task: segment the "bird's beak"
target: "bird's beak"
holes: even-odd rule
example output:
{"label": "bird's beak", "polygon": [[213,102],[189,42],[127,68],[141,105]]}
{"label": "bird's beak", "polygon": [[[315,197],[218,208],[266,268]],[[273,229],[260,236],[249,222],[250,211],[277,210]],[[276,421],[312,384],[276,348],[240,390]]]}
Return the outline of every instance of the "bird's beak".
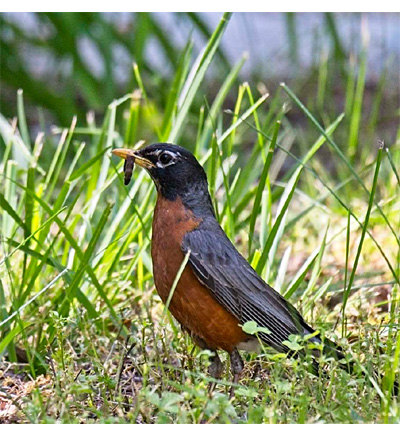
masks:
{"label": "bird's beak", "polygon": [[116,149],[112,150],[112,154],[113,154],[125,160],[129,158],[133,158],[134,159],[134,163],[143,168],[148,169],[149,169],[156,166],[149,160],[141,156],[139,152],[138,151],[134,151],[130,149],[120,148],[122,149]]}

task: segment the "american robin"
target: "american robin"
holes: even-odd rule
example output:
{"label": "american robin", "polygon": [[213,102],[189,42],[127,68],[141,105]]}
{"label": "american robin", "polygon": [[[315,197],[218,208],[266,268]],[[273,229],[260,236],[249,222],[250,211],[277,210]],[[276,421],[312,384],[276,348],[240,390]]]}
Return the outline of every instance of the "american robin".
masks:
{"label": "american robin", "polygon": [[[130,172],[133,161],[149,173],[156,186],[158,195],[153,218],[151,251],[155,286],[162,301],[166,303],[174,281],[187,253],[188,260],[169,303],[169,310],[198,346],[214,352],[209,369],[210,375],[215,378],[221,378],[223,367],[217,352],[220,348],[229,353],[234,384],[238,382],[244,364],[237,350],[258,351],[260,341],[280,352],[297,355],[284,343],[292,334],[309,337],[308,343],[321,346],[324,354],[340,359],[344,358],[341,348],[331,341],[321,338],[305,321],[296,308],[263,280],[234,246],[217,221],[209,192],[206,173],[194,156],[187,150],[179,146],[165,143],[157,143],[136,151],[128,149],[114,149],[114,154],[128,161]],[[243,331],[242,325],[250,320],[269,330],[258,334],[258,338]],[[314,360],[312,372],[318,372],[318,363]],[[314,349],[313,354],[318,357],[322,349]],[[352,365],[339,363],[348,371]]]}

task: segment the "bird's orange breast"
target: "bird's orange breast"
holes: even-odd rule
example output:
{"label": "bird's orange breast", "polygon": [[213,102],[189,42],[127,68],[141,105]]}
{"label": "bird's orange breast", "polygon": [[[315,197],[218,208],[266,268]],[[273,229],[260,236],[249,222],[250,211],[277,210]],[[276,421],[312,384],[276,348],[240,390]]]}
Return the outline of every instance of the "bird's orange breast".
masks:
{"label": "bird's orange breast", "polygon": [[[202,338],[209,349],[223,349],[230,352],[239,344],[249,338],[242,330],[237,319],[213,298],[208,289],[201,284],[188,264],[185,268],[177,285],[170,303],[169,309],[175,318],[196,338]],[[152,254],[154,278],[157,291],[164,303],[167,301],[174,280],[184,259],[184,255],[181,249],[181,245],[183,238],[186,233],[195,229],[200,225],[201,221],[185,208],[180,198],[174,201],[170,201],[159,195],[157,201],[153,219]]]}

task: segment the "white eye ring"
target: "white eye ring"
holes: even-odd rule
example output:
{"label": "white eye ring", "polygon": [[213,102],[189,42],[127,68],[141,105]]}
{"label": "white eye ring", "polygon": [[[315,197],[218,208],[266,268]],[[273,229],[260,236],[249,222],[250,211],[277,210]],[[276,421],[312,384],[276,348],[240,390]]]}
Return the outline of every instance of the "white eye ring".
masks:
{"label": "white eye ring", "polygon": [[157,163],[157,167],[162,168],[168,167],[169,166],[175,163],[175,155],[172,154],[164,151],[159,154]]}

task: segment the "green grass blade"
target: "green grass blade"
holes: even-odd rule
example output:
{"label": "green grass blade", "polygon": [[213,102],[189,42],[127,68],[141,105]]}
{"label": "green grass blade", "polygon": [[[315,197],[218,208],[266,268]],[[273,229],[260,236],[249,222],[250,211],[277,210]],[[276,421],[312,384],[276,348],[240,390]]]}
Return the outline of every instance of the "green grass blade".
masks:
{"label": "green grass blade", "polygon": [[244,55],[240,61],[233,67],[224,81],[209,111],[205,124],[203,131],[202,138],[199,146],[196,148],[201,151],[205,149],[211,137],[215,120],[220,112],[221,108],[233,85],[238,76],[238,75],[246,60],[248,56]]}
{"label": "green grass blade", "polygon": [[350,292],[353,285],[356,273],[362,250],[364,240],[367,233],[367,229],[372,208],[374,202],[374,198],[378,180],[379,171],[382,159],[382,153],[384,147],[382,143],[379,147],[376,163],[371,192],[367,210],[364,222],[362,229],[361,235],[353,265],[352,270],[350,274],[348,283],[345,291],[343,297],[343,304],[342,308],[344,312],[345,311]]}
{"label": "green grass blade", "polygon": [[390,164],[393,172],[396,178],[397,182],[397,183],[400,189],[400,176],[397,170],[395,165],[391,154],[389,148],[385,148],[386,153]]}
{"label": "green grass blade", "polygon": [[[93,254],[95,248],[100,236],[107,222],[107,219],[111,211],[112,205],[108,204],[103,213],[96,228],[90,241],[80,262],[79,268],[76,271],[74,277],[65,293],[65,301],[63,305],[60,309],[60,313],[64,314],[66,310],[65,303],[67,301],[71,302],[76,295],[76,291],[81,280],[83,275],[88,267]],[[100,296],[105,300],[106,298],[111,310],[112,308],[111,304],[109,304],[108,299],[102,287],[98,284],[96,288],[99,292]]]}
{"label": "green grass blade", "polygon": [[74,134],[74,130],[76,125],[77,119],[75,116],[72,120],[70,127],[65,134],[65,140],[62,136],[58,146],[52,162],[50,168],[49,172],[46,179],[47,193],[46,200],[50,199],[60,175],[60,173],[64,165],[71,141]]}
{"label": "green grass blade", "polygon": [[[251,106],[236,120],[235,119],[233,123],[217,140],[218,145],[220,148],[224,141],[229,138],[233,131],[250,117],[256,109],[261,106],[262,103],[268,98],[269,94],[267,93],[263,95]],[[201,164],[204,164],[209,158],[211,156],[212,150],[209,148],[200,161]]]}
{"label": "green grass blade", "polygon": [[193,46],[193,42],[189,41],[185,47],[181,55],[172,85],[169,93],[160,132],[161,134],[160,141],[167,141],[173,124],[173,118],[176,112],[178,101],[178,97],[184,81],[188,74],[189,62],[191,55]]}
{"label": "green grass blade", "polygon": [[[20,326],[16,326],[11,330],[4,336],[0,342],[0,358],[3,356],[4,352],[8,347],[10,343],[14,343],[13,342],[16,337],[22,330]],[[27,323],[23,323],[25,328],[29,326],[31,324]],[[1,322],[0,325],[1,327]]]}
{"label": "green grass blade", "polygon": [[194,66],[189,75],[185,85],[181,94],[182,99],[180,101],[179,108],[175,122],[168,139],[169,143],[177,143],[179,135],[183,129],[184,123],[190,107],[198,90],[206,72],[219,45],[223,34],[230,19],[232,13],[225,13],[209,41],[202,55]]}
{"label": "green grass blade", "polygon": [[29,150],[30,150],[31,142],[29,134],[29,132],[27,124],[24,104],[23,95],[23,91],[24,90],[20,89],[17,92],[17,98],[18,120],[18,125],[21,133],[21,137],[28,149]]}
{"label": "green grass blade", "polygon": [[303,282],[306,276],[311,269],[319,253],[319,249],[316,249],[307,259],[300,268],[297,272],[293,279],[291,284],[289,285],[284,293],[284,297],[289,300]]}
{"label": "green grass blade", "polygon": [[260,274],[264,268],[270,253],[271,248],[273,244],[283,221],[293,196],[302,171],[304,166],[326,141],[326,136],[324,137],[320,137],[308,151],[303,160],[301,165],[297,168],[288,182],[280,201],[281,206],[267,240],[263,248],[262,254],[257,264],[256,271]]}
{"label": "green grass blade", "polygon": [[262,195],[266,185],[269,171],[275,149],[281,123],[277,121],[272,138],[269,145],[268,152],[264,165],[262,173],[259,181],[251,215],[250,217],[249,234],[249,254],[251,255],[252,242],[253,240],[256,221],[261,203]]}
{"label": "green grass blade", "polygon": [[[25,222],[23,222],[18,214],[10,204],[1,192],[0,194],[0,207],[23,229],[24,229],[25,234],[30,234],[30,229],[26,226]],[[3,223],[6,219],[6,217],[3,211]],[[5,232],[3,235],[6,236]]]}
{"label": "green grass blade", "polygon": [[78,179],[90,168],[100,159],[103,158],[106,153],[110,148],[111,147],[106,147],[106,148],[86,162],[79,168],[70,175],[69,181],[71,182],[77,179]]}
{"label": "green grass blade", "polygon": [[359,72],[357,82],[355,94],[351,116],[350,121],[350,126],[348,144],[348,148],[349,156],[354,159],[355,154],[356,155],[358,146],[359,138],[359,130],[361,119],[362,112],[363,108],[363,99],[366,76],[367,62],[367,51],[368,50],[364,49],[361,54],[361,59]]}

